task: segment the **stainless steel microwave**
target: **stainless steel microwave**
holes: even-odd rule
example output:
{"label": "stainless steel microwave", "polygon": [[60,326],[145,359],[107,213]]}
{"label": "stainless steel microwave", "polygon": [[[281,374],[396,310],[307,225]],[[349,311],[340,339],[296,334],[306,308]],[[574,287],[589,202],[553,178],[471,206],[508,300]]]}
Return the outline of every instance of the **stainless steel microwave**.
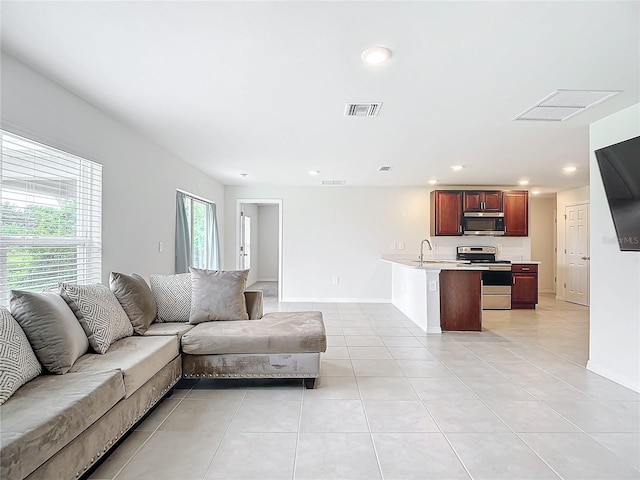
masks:
{"label": "stainless steel microwave", "polygon": [[504,217],[504,212],[465,212],[463,215],[463,235],[476,235],[499,236],[505,234]]}

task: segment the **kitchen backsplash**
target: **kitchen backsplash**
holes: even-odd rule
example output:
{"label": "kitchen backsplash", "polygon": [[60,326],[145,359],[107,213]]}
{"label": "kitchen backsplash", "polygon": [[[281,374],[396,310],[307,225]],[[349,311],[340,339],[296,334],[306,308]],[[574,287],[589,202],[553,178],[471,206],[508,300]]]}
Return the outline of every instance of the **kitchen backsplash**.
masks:
{"label": "kitchen backsplash", "polygon": [[[496,237],[488,236],[484,237],[472,236],[464,236],[460,237],[431,237],[430,240],[435,247],[434,251],[424,252],[436,259],[454,259],[456,255],[456,247],[461,246],[495,246],[498,250],[498,259],[515,261],[522,260],[531,260],[531,242],[530,237],[519,237],[515,238],[507,237]],[[420,247],[419,243],[413,248],[406,246],[406,251],[409,256],[418,256]]]}

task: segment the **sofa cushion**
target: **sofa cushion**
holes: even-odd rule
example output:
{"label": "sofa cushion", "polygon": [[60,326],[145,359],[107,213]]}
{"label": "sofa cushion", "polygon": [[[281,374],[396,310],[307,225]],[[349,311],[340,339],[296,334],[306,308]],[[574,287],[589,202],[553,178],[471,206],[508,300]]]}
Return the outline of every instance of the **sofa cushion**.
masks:
{"label": "sofa cushion", "polygon": [[23,329],[39,361],[48,372],[55,374],[65,374],[79,357],[86,353],[89,346],[87,337],[80,323],[63,298],[58,294],[51,292],[40,293],[12,290],[10,299],[11,313]]}
{"label": "sofa cushion", "polygon": [[206,354],[281,353],[322,352],[326,350],[326,336],[321,312],[280,312],[267,314],[259,320],[220,322],[209,322],[200,324],[182,336],[182,342],[183,353],[198,355]]}
{"label": "sofa cushion", "polygon": [[194,326],[187,323],[181,322],[163,322],[161,323],[155,323],[150,326],[147,330],[144,335],[147,336],[175,336],[179,339],[187,332],[194,328]]}
{"label": "sofa cushion", "polygon": [[71,373],[61,376],[55,375],[43,375],[25,385],[0,408],[2,427],[0,435],[0,463],[2,467],[2,478],[24,478],[71,441],[101,417],[125,395],[121,372],[115,370],[99,372]]}
{"label": "sofa cushion", "polygon": [[187,322],[189,319],[191,303],[191,273],[185,273],[183,274],[166,275],[150,274],[150,284],[157,306],[157,322]]}
{"label": "sofa cushion", "polygon": [[249,270],[235,271],[228,271],[206,270],[194,268],[190,268],[192,280],[192,291],[189,324],[196,324],[210,321],[223,320],[248,320],[247,306],[244,294]]}
{"label": "sofa cushion", "polygon": [[128,317],[133,327],[134,333],[138,335],[143,335],[150,325],[155,319],[157,315],[157,307],[155,299],[150,288],[142,277],[136,274],[128,275],[115,272],[110,273],[110,288],[118,300]]}
{"label": "sofa cushion", "polygon": [[109,288],[101,284],[78,285],[69,283],[60,283],[60,293],[75,314],[87,335],[90,346],[97,353],[105,353],[111,344],[117,340],[133,334],[133,328],[126,314]]}
{"label": "sofa cushion", "polygon": [[162,336],[148,337],[132,336],[120,340],[111,345],[106,353],[102,355],[88,354],[79,359],[69,372],[92,372],[119,369],[123,374],[126,398],[130,397],[136,390],[144,384],[172,360],[179,355],[177,338],[173,336]]}
{"label": "sofa cushion", "polygon": [[42,372],[42,368],[35,355],[23,330],[7,309],[0,306],[0,406],[4,403],[23,385],[36,377]]}

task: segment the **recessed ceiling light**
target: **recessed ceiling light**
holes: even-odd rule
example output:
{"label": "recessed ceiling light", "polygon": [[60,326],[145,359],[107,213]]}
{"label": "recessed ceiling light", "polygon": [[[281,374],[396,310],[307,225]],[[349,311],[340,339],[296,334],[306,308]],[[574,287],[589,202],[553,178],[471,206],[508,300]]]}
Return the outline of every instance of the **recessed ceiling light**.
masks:
{"label": "recessed ceiling light", "polygon": [[361,55],[362,60],[366,63],[373,64],[378,64],[383,63],[389,59],[391,55],[391,51],[385,47],[372,47],[363,51]]}
{"label": "recessed ceiling light", "polygon": [[428,182],[430,185],[435,185],[439,182],[438,181],[437,179],[432,179],[428,180]]}
{"label": "recessed ceiling light", "polygon": [[246,173],[240,173],[240,176],[244,178],[245,178],[249,175]]}
{"label": "recessed ceiling light", "polygon": [[458,171],[463,169],[464,167],[464,165],[452,165],[450,168],[455,171]]}
{"label": "recessed ceiling light", "polygon": [[520,180],[519,182],[518,180],[518,184],[522,186],[530,184],[528,180]]}
{"label": "recessed ceiling light", "polygon": [[311,170],[308,172],[309,174],[314,176],[319,174],[320,172],[317,170]]}
{"label": "recessed ceiling light", "polygon": [[563,171],[566,173],[572,173],[576,171],[578,169],[574,166],[567,166],[563,168]]}
{"label": "recessed ceiling light", "polygon": [[540,194],[540,191],[538,190],[532,190],[532,192],[530,192],[534,195],[536,195]]}

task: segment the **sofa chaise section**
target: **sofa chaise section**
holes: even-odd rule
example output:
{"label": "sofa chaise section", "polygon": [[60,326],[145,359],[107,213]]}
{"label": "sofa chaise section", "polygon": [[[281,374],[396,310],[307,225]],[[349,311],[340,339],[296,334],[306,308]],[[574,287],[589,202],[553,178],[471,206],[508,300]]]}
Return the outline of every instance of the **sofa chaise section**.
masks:
{"label": "sofa chaise section", "polygon": [[313,388],[315,380],[320,374],[320,353],[326,351],[326,335],[321,312],[277,312],[266,314],[259,320],[236,321],[222,321],[202,323],[183,335],[181,340],[183,353],[183,376],[187,378],[211,377],[234,378],[304,378],[307,388]]}

